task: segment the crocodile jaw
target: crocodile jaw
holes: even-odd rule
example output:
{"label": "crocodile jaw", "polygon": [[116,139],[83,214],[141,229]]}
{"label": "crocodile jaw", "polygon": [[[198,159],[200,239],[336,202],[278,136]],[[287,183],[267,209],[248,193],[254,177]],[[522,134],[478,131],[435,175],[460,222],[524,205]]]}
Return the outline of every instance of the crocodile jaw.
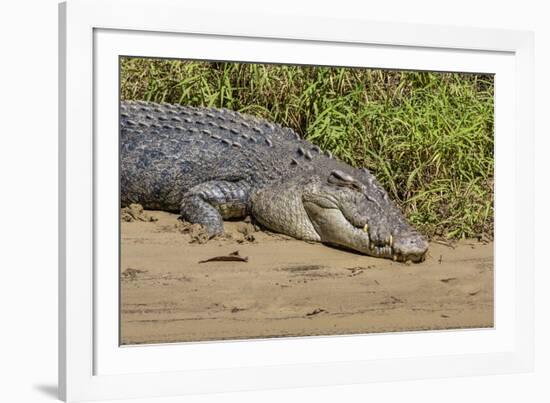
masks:
{"label": "crocodile jaw", "polygon": [[338,208],[333,207],[321,206],[313,202],[304,201],[303,205],[314,228],[322,242],[357,251],[367,255],[375,257],[392,259],[395,261],[408,262],[406,261],[419,262],[424,260],[428,247],[428,243],[420,235],[415,232],[399,234],[393,235],[389,237],[387,242],[382,244],[373,242],[370,238],[368,231],[368,224],[361,228],[356,227],[349,222]]}

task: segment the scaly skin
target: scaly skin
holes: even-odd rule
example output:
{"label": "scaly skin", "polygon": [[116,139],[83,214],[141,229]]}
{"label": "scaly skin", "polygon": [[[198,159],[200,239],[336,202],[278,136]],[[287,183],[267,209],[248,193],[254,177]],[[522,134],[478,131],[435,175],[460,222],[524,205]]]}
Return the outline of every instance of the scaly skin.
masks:
{"label": "scaly skin", "polygon": [[140,203],[146,208],[180,213],[188,221],[205,225],[210,236],[223,233],[223,219],[244,217],[249,214],[268,229],[286,234],[299,239],[322,242],[354,250],[369,255],[403,261],[423,261],[428,247],[426,240],[411,227],[385,191],[368,170],[354,168],[334,158],[330,154],[302,139],[290,129],[250,116],[223,109],[197,108],[175,105],[128,101],[120,104],[120,150],[121,204]]}

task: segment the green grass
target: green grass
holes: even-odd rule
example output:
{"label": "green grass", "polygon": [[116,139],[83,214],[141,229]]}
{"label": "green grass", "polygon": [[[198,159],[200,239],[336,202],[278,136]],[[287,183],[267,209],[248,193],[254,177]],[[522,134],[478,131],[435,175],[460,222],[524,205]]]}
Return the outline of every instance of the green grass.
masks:
{"label": "green grass", "polygon": [[126,100],[146,100],[198,106],[223,107],[259,116],[292,128],[302,136],[356,167],[365,166],[372,171],[415,226],[427,236],[454,239],[469,237],[493,238],[493,104],[494,82],[491,75],[416,72],[298,66],[121,58],[121,97]]}

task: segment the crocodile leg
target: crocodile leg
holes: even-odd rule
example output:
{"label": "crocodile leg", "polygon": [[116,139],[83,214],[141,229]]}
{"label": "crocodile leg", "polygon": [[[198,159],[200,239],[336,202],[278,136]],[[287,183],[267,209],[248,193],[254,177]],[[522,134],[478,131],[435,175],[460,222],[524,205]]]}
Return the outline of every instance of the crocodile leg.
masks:
{"label": "crocodile leg", "polygon": [[210,237],[223,233],[223,219],[236,218],[244,218],[247,214],[250,196],[249,187],[242,181],[235,182],[223,181],[212,181],[203,183],[192,188],[184,194],[181,205],[181,216],[186,220],[192,223],[197,223],[206,227]]}

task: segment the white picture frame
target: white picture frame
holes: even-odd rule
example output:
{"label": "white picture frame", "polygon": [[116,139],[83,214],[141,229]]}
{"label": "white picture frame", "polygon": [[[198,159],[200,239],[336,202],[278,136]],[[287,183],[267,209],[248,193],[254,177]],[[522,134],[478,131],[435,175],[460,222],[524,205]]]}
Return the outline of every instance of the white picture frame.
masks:
{"label": "white picture frame", "polygon": [[[344,384],[450,376],[525,372],[533,369],[533,219],[533,35],[528,32],[373,22],[361,20],[331,20],[252,14],[238,8],[230,15],[206,9],[195,10],[179,0],[71,0],[60,5],[60,65],[59,152],[60,157],[59,384],[61,398],[68,401],[163,396],[288,387]],[[339,65],[407,69],[495,72],[495,329],[481,330],[296,338],[231,342],[189,343],[121,348],[114,335],[118,325],[117,270],[109,270],[118,258],[118,219],[113,182],[116,178],[116,136],[97,135],[116,128],[118,81],[114,61],[126,55],[151,56]]]}

